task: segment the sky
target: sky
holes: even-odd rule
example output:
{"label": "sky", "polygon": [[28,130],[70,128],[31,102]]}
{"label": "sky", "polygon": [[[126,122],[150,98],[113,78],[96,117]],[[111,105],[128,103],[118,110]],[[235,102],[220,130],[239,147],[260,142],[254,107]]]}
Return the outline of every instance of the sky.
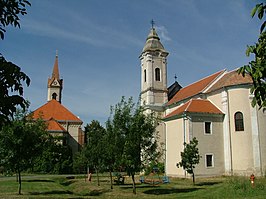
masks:
{"label": "sky", "polygon": [[4,40],[0,42],[0,51],[7,61],[11,61],[20,67],[31,79],[31,85],[24,88],[24,97],[31,102],[30,110],[34,110],[47,102],[47,82],[52,73],[56,52],[58,50],[59,69],[60,75],[64,82],[62,95],[62,104],[83,121],[84,125],[88,124],[93,120],[97,120],[104,124],[110,115],[110,106],[118,103],[122,96],[128,97],[132,96],[136,103],[140,92],[140,62],[139,57],[151,27],[151,20],[154,20],[156,30],[165,48],[169,53],[167,61],[168,86],[175,81],[174,76],[177,75],[177,80],[183,87],[223,69],[233,70],[248,63],[253,57],[247,57],[245,53],[247,45],[253,45],[257,40],[261,22],[256,18],[251,18],[250,13],[258,1],[254,0],[123,0],[47,0],[35,1],[31,0],[31,6],[27,8],[28,14],[20,17],[21,28],[8,27]]}

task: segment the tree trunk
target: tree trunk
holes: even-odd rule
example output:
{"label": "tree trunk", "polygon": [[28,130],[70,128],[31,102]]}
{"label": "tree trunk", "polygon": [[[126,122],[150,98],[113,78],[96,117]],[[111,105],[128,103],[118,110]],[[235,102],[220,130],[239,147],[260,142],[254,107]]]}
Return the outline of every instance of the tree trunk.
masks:
{"label": "tree trunk", "polygon": [[99,176],[98,169],[96,169],[97,181],[99,187],[100,185]]}
{"label": "tree trunk", "polygon": [[194,171],[192,171],[193,184],[194,186],[195,184],[195,178]]}
{"label": "tree trunk", "polygon": [[18,194],[21,195],[21,173],[19,168],[18,171],[18,177],[19,183]]}
{"label": "tree trunk", "polygon": [[109,171],[110,177],[111,189],[113,189],[113,184],[112,177],[112,173],[110,169]]}
{"label": "tree trunk", "polygon": [[133,189],[133,193],[136,194],[136,188],[134,175],[133,173],[132,177]]}

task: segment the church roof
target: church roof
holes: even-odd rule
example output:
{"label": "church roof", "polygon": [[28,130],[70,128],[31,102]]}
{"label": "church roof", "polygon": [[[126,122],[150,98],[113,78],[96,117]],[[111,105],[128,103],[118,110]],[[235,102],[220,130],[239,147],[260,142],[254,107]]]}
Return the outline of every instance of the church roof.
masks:
{"label": "church roof", "polygon": [[181,115],[187,113],[197,113],[216,114],[222,114],[224,113],[208,100],[204,99],[194,99],[192,98],[184,104],[179,107],[175,110],[169,114],[165,116],[165,119],[169,119],[174,116]]}
{"label": "church roof", "polygon": [[246,74],[245,77],[238,73],[237,69],[226,73],[216,82],[205,92],[211,92],[219,89],[222,88],[235,85],[250,84],[252,83],[252,79],[250,75]]}
{"label": "church roof", "polygon": [[142,51],[142,52],[151,51],[161,51],[166,52],[161,42],[160,43],[160,39],[155,29],[156,28],[152,28],[146,40],[146,42]]}
{"label": "church roof", "polygon": [[56,100],[54,99],[51,100],[33,112],[33,119],[41,118],[46,121],[51,119],[52,118],[53,118],[58,121],[62,121],[75,122],[82,123],[82,121]]}
{"label": "church roof", "polygon": [[180,101],[194,96],[195,95],[199,94],[213,82],[222,74],[226,71],[224,70],[222,70],[200,80],[183,88],[180,89],[176,94],[167,104],[168,105],[170,105],[176,103]]}
{"label": "church roof", "polygon": [[168,100],[171,100],[174,96],[182,87],[176,80],[172,85],[169,86],[167,90],[168,90]]}
{"label": "church roof", "polygon": [[64,127],[57,122],[54,118],[51,118],[51,119],[47,121],[47,129],[48,131],[57,132],[67,132]]}

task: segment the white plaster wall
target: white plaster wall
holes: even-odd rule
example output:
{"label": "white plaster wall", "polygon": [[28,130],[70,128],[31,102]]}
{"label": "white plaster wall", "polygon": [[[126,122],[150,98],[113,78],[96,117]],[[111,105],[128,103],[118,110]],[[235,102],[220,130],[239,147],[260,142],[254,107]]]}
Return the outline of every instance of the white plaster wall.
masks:
{"label": "white plaster wall", "polygon": [[[250,108],[249,91],[248,89],[240,88],[236,88],[228,90],[228,94],[229,102],[228,100],[229,108],[230,128],[232,144],[232,169],[235,174],[245,174],[247,170],[252,170],[254,165],[253,154],[252,132]],[[244,131],[235,131],[234,114],[239,111],[242,112],[244,117]]]}
{"label": "white plaster wall", "polygon": [[165,167],[166,173],[169,176],[184,176],[184,172],[182,168],[177,168],[176,165],[181,159],[181,155],[180,154],[183,149],[184,138],[183,133],[183,119],[176,119],[178,120],[174,120],[166,122],[166,163]]}

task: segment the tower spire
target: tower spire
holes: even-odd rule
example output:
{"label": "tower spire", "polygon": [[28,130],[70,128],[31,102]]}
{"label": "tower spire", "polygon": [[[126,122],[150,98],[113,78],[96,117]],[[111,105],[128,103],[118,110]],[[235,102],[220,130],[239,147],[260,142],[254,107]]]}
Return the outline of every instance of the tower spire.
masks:
{"label": "tower spire", "polygon": [[52,77],[50,78],[48,78],[48,98],[47,96],[48,101],[53,100],[51,99],[56,99],[57,101],[61,103],[62,95],[63,83],[63,79],[60,79],[59,71],[58,60],[58,52],[56,49],[56,53],[55,60],[53,68]]}
{"label": "tower spire", "polygon": [[60,76],[59,78],[59,74],[58,59],[58,50],[56,50],[56,54],[55,61],[53,69],[52,78],[58,79],[59,81]]}

